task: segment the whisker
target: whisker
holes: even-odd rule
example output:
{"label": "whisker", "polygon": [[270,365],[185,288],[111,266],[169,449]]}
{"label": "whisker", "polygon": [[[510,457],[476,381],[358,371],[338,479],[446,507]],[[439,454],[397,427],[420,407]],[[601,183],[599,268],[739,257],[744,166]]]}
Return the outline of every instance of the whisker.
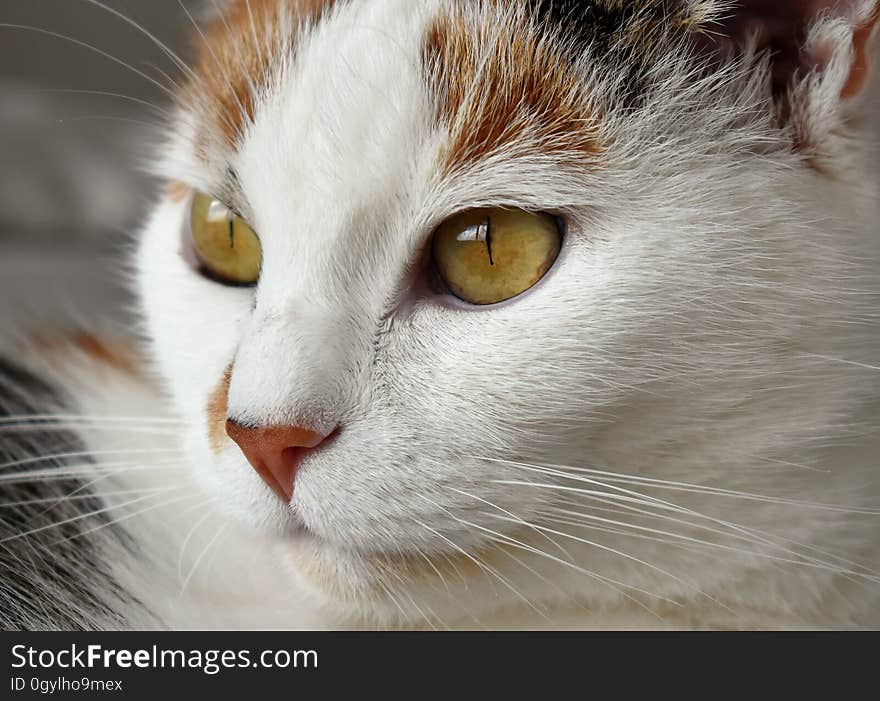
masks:
{"label": "whisker", "polygon": [[851,360],[818,354],[805,354],[805,357],[815,358],[852,366],[875,371],[880,370],[880,366],[877,366]]}
{"label": "whisker", "polygon": [[123,13],[107,5],[99,0],[80,0],[111,14],[131,26],[154,43],[180,69],[186,72],[192,76],[196,75],[190,67],[182,58],[142,25]]}
{"label": "whisker", "polygon": [[251,32],[254,43],[256,49],[259,63],[262,67],[268,63],[264,60],[262,48],[256,31],[255,20],[251,5],[250,0],[245,0],[246,7],[248,14]]}
{"label": "whisker", "polygon": [[490,567],[469,553],[460,546],[434,529],[418,520],[414,519],[415,522],[427,531],[432,533],[445,542],[456,551],[472,562],[480,569],[493,576],[515,595],[518,598],[541,617],[546,618],[546,614],[536,607],[535,604],[518,591],[508,580],[498,573],[495,569]]}
{"label": "whisker", "polygon": [[[40,512],[39,516],[43,516],[54,508],[58,504],[68,499],[73,498],[79,493],[89,489],[98,483],[102,481],[118,475],[120,471],[118,468],[101,473],[96,477],[83,482],[80,486],[74,489],[67,494],[57,497],[56,501],[48,506],[44,510]],[[125,462],[118,465],[119,468],[126,469],[140,465],[140,462]]]}
{"label": "whisker", "polygon": [[[409,592],[407,587],[408,583],[399,573],[392,568],[386,571],[399,581],[403,587],[401,591],[408,600],[415,610],[425,621],[432,630],[437,631],[438,629],[431,619],[416,602],[412,594]],[[432,616],[439,621],[437,616],[424,601],[422,602],[426,609],[431,612]]]}
{"label": "whisker", "polygon": [[[561,485],[520,482],[521,486],[537,486],[550,489],[555,489],[578,494],[591,498],[596,497],[605,497],[617,501],[621,501],[650,506],[661,509],[665,509],[698,517],[744,534],[747,541],[754,543],[761,543],[765,545],[787,551],[797,557],[813,560],[807,556],[790,550],[765,538],[757,538],[755,533],[743,526],[719,519],[714,518],[667,502],[649,497],[642,499],[612,493],[568,487]],[[835,568],[824,563],[823,569]],[[696,524],[688,523],[688,525],[695,526]],[[609,485],[613,489],[620,489]],[[652,516],[659,517],[657,513]],[[621,490],[627,492],[630,490]]]}
{"label": "whisker", "polygon": [[[19,424],[0,426],[0,433],[11,434],[45,433],[54,431],[58,433],[76,431],[80,433],[106,431],[118,432],[121,428],[117,425],[109,425],[105,426],[71,423],[44,423],[42,424]],[[127,434],[142,434],[172,436],[180,435],[178,430],[162,427],[151,428],[147,427],[126,427],[122,429]]]}
{"label": "whisker", "polygon": [[0,502],[0,508],[15,508],[23,506],[35,505],[51,503],[65,503],[70,501],[85,500],[115,496],[134,494],[143,494],[159,492],[166,492],[175,489],[174,487],[157,487],[155,488],[148,488],[120,490],[105,492],[93,492],[76,496],[56,497],[43,498],[5,502]]}
{"label": "whisker", "polygon": [[515,514],[487,500],[459,489],[449,486],[448,488],[464,496],[474,499],[514,518],[519,523],[529,528],[556,547],[562,554],[572,560],[571,554],[555,540],[551,538],[532,524],[524,520]]}
{"label": "whisker", "polygon": [[[221,70],[225,79],[230,87],[235,98],[242,115],[246,115],[249,113],[239,98],[228,73],[224,70],[222,65],[218,60],[209,42],[205,39],[207,45],[214,61]],[[246,63],[243,59],[241,53],[240,48],[236,42],[233,48],[239,64],[242,68],[250,90],[252,94],[256,94],[257,90],[249,71]],[[215,10],[227,33],[233,33],[226,19],[225,13],[218,6],[216,0],[210,0]],[[199,30],[200,35],[204,38],[204,34]]]}
{"label": "whisker", "polygon": [[509,545],[524,548],[531,552],[569,566],[583,574],[590,576],[610,587],[622,596],[633,601],[658,618],[663,619],[659,615],[634,597],[621,590],[619,587],[630,589],[674,605],[679,605],[678,603],[656,594],[617,581],[576,565],[571,560],[565,561],[537,548],[528,545],[508,535],[499,533],[480,525],[459,518],[446,509],[435,502],[427,500],[435,506],[443,510],[454,520],[463,525],[486,532],[493,536],[503,538],[510,541]]}
{"label": "whisker", "polygon": [[[237,106],[241,114],[248,114],[231,79],[213,48],[212,43],[208,39],[198,22],[192,16],[188,9],[183,5],[182,0],[176,0],[186,15],[189,21],[201,39],[203,44],[207,49],[215,66],[219,69],[220,73],[230,90],[237,104]],[[227,126],[235,131],[235,126],[232,119],[227,114],[222,114],[220,118]],[[204,80],[193,74],[193,81],[197,84],[201,84]],[[222,14],[215,4],[215,8],[222,18]],[[248,73],[248,80],[250,83],[250,77]],[[249,86],[253,89],[253,83]]]}
{"label": "whisker", "polygon": [[58,121],[69,123],[74,123],[92,121],[107,121],[138,125],[148,127],[152,129],[163,129],[164,125],[159,123],[133,118],[124,117],[112,115],[84,115],[63,119]]}
{"label": "whisker", "polygon": [[463,524],[487,533],[495,539],[501,538],[509,546],[523,549],[531,553],[548,559],[601,582],[625,598],[637,604],[656,617],[662,619],[659,615],[637,599],[622,589],[628,589],[676,606],[681,606],[678,602],[638,587],[621,582],[557,557],[513,537],[474,523],[462,521]]}
{"label": "whisker", "polygon": [[[762,536],[752,529],[690,510],[675,504],[636,492],[582,477],[570,477],[570,478],[611,489],[619,493],[614,493],[572,488],[561,485],[543,484],[543,488],[572,492],[588,498],[611,499],[615,502],[620,501],[644,505],[663,510],[669,510],[694,516],[706,520],[742,534],[743,539],[752,544],[762,544],[782,551],[800,559],[793,562],[805,560],[818,567],[865,577],[864,574],[852,572],[846,569],[841,570],[837,566],[792,550]],[[565,474],[546,468],[539,468],[519,463],[512,463],[520,468],[542,474],[556,475],[565,477]],[[538,486],[533,482],[522,482],[522,486]],[[681,522],[691,526],[697,526],[697,524]],[[659,517],[659,514],[649,514],[654,517]],[[790,558],[781,558],[784,562]],[[722,534],[729,536],[728,532]],[[802,547],[810,549],[807,545]]]}
{"label": "whisker", "polygon": [[[478,458],[536,471],[544,471],[544,474],[553,475],[577,481],[597,483],[586,477],[569,474],[575,472],[598,475],[608,482],[634,484],[691,493],[708,494],[727,497],[836,512],[869,515],[880,515],[880,509],[861,509],[832,504],[802,501],[762,495],[720,488],[647,478],[629,476],[586,468],[548,465],[535,465],[500,459]],[[620,490],[626,493],[630,490]]]}
{"label": "whisker", "polygon": [[[183,561],[186,549],[191,539],[200,526],[212,515],[212,511],[208,508],[206,508],[206,512],[201,516],[189,530],[186,536],[182,542],[180,548],[178,560],[178,579],[183,581]],[[207,507],[210,502],[206,500],[206,501],[200,503]]]}
{"label": "whisker", "polygon": [[179,596],[183,596],[190,582],[204,558],[211,548],[226,531],[229,526],[228,522],[222,524],[215,534],[209,541],[195,561],[186,578],[182,584]]}
{"label": "whisker", "polygon": [[159,77],[163,79],[177,91],[180,92],[182,88],[179,82],[174,79],[167,71],[155,63],[150,62],[146,63],[146,67],[158,73]]}
{"label": "whisker", "polygon": [[392,591],[389,584],[380,579],[376,581],[385,593],[387,597],[399,611],[401,616],[401,623],[406,622],[410,618]]}
{"label": "whisker", "polygon": [[13,96],[44,94],[56,94],[81,95],[113,98],[137,104],[148,108],[167,118],[171,116],[169,111],[148,100],[125,94],[110,91],[83,89],[42,88],[40,89],[31,89],[16,91]]}
{"label": "whisker", "polygon": [[64,459],[90,457],[109,455],[120,455],[167,454],[171,453],[180,454],[179,449],[151,448],[146,448],[142,449],[112,449],[93,451],[73,451],[26,458],[10,461],[0,464],[0,469],[4,469],[12,467],[19,467],[23,465],[39,463],[52,460],[60,460]]}
{"label": "whisker", "polygon": [[451,595],[451,590],[447,580],[431,559],[431,558],[426,555],[423,550],[416,545],[412,546],[416,552],[429,566],[435,573],[443,585],[447,593]]}
{"label": "whisker", "polygon": [[[559,536],[569,538],[582,543],[613,554],[646,567],[665,576],[666,576],[692,590],[716,604],[722,605],[719,601],[701,589],[693,582],[684,579],[652,563],[615,548],[593,541],[587,540],[571,534],[542,526],[535,526],[538,528]],[[503,517],[497,517],[503,520],[510,520]]]}
{"label": "whisker", "polygon": [[87,49],[125,68],[152,84],[173,99],[176,97],[172,90],[147,74],[115,56],[95,46],[71,36],[34,26],[10,23],[0,23],[0,28],[15,29],[33,32],[63,40]]}
{"label": "whisker", "polygon": [[[568,593],[563,590],[557,583],[551,580],[524,561],[505,548],[502,548],[501,551],[504,555],[510,558],[532,575],[564,597],[568,598]],[[507,541],[490,535],[490,539],[500,545],[509,545]],[[503,534],[497,534],[500,536]]]}
{"label": "whisker", "polygon": [[118,518],[109,521],[64,539],[55,542],[53,545],[56,545],[83,537],[105,528],[113,526],[140,515],[166,507],[186,500],[192,498],[191,495],[186,495],[155,504],[123,515]]}
{"label": "whisker", "polygon": [[137,503],[156,496],[157,495],[145,495],[117,505],[109,506],[83,514],[78,515],[58,522],[32,529],[23,533],[16,534],[0,539],[0,544],[19,539],[62,526],[105,513],[114,509],[121,508],[128,505]]}
{"label": "whisker", "polygon": [[[786,564],[793,564],[833,572],[851,578],[880,583],[880,577],[837,566],[788,549],[773,543],[763,543],[759,541],[751,541],[751,544],[764,544],[787,553],[792,557],[784,557],[759,550],[746,549],[668,531],[614,521],[586,514],[561,510],[575,516],[589,520],[625,526],[634,530],[666,536],[677,540],[676,541],[664,540],[667,544],[680,545],[690,543],[704,547],[738,553]],[[567,521],[568,525],[573,525],[586,528],[594,528],[588,524]],[[637,537],[641,534],[615,531],[623,535]],[[740,536],[714,531],[726,536],[735,538]],[[552,520],[565,521],[548,517]],[[869,569],[860,565],[864,569]]]}
{"label": "whisker", "polygon": [[[803,554],[781,545],[778,541],[782,540],[796,546],[840,561],[876,574],[871,568],[836,556],[820,549],[777,535],[764,532],[738,524],[708,516],[669,502],[628,490],[623,490],[600,481],[563,474],[556,471],[519,464],[520,468],[544,474],[553,474],[575,480],[608,487],[632,495],[639,495],[650,501],[649,505],[656,508],[687,514],[706,520],[741,534],[741,538],[752,544],[758,543],[781,550],[791,555],[825,565],[830,563]],[[664,517],[677,522],[733,537],[729,532],[723,532],[690,522]],[[615,500],[621,500],[619,496],[607,494],[604,495]],[[873,515],[857,509],[855,513]],[[585,491],[581,493],[589,497],[595,497],[597,494],[589,495]],[[793,505],[800,505],[804,502],[794,502]],[[657,514],[642,513],[658,517]]]}
{"label": "whisker", "polygon": [[0,476],[0,483],[16,483],[41,482],[91,476],[97,474],[110,475],[147,470],[179,469],[180,460],[165,460],[144,464],[139,462],[93,463],[86,463],[72,467],[58,468],[51,468],[43,470],[32,470]]}
{"label": "whisker", "polygon": [[23,414],[0,417],[0,425],[10,424],[22,422],[33,422],[74,421],[109,423],[132,423],[147,424],[154,423],[180,425],[186,424],[185,420],[166,417],[87,415],[63,413],[50,414]]}

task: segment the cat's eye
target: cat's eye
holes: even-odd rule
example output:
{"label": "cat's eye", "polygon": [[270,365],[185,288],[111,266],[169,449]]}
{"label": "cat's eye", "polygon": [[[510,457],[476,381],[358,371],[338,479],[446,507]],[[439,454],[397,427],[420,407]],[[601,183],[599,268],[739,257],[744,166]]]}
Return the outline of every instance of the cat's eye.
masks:
{"label": "cat's eye", "polygon": [[233,211],[220,201],[201,193],[196,193],[192,200],[190,216],[190,233],[193,252],[200,271],[208,277],[229,285],[253,285],[258,281],[262,262],[262,251],[260,241],[254,231]]}
{"label": "cat's eye", "polygon": [[541,280],[558,257],[561,247],[561,234],[557,219],[551,215],[520,210],[495,208],[469,210],[446,220],[434,233],[432,248],[436,269],[449,291],[460,299],[475,305],[487,305],[507,300],[524,292]]}

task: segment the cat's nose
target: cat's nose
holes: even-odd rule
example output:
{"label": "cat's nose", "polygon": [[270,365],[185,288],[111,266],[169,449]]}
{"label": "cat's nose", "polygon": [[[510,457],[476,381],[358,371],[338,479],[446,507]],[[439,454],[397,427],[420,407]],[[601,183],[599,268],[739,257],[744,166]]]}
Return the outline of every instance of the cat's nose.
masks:
{"label": "cat's nose", "polygon": [[318,446],[326,439],[327,435],[295,426],[280,426],[249,428],[229,419],[226,423],[226,433],[237,444],[250,464],[268,486],[284,501],[289,503],[292,498],[295,475],[303,458],[308,451]]}

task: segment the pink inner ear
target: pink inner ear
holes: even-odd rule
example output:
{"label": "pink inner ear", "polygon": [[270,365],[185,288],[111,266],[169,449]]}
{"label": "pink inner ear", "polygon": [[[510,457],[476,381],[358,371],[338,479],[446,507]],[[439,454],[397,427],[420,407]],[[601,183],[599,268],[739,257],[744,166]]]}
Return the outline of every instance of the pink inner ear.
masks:
{"label": "pink inner ear", "polygon": [[865,85],[870,67],[870,54],[876,47],[876,37],[880,23],[880,4],[879,2],[870,20],[856,31],[854,35],[854,47],[855,55],[851,75],[841,94],[844,99],[850,99],[860,94]]}
{"label": "pink inner ear", "polygon": [[[726,38],[717,42],[717,48],[724,53],[740,50],[751,36],[756,36],[759,49],[772,51],[773,58],[773,89],[776,94],[784,93],[797,71],[808,72],[822,65],[827,56],[806,53],[803,49],[809,29],[817,19],[826,14],[832,17],[851,17],[858,4],[855,0],[737,0],[736,5],[727,18],[720,21],[720,34]],[[843,93],[843,98],[855,96],[863,85],[869,62],[869,40],[878,19],[878,9],[867,27],[857,28],[854,36],[856,55],[853,76]]]}
{"label": "pink inner ear", "polygon": [[784,42],[798,42],[803,39],[806,30],[821,14],[828,12],[833,15],[846,16],[856,3],[852,0],[737,0],[734,8],[727,19],[721,22],[731,37],[742,38],[756,27],[761,27],[768,39]]}
{"label": "pink inner ear", "polygon": [[806,65],[802,49],[809,27],[822,11],[840,5],[836,0],[738,0],[737,5],[729,17],[721,22],[723,28],[722,32],[732,43],[736,50],[740,49],[751,36],[757,37],[758,48],[762,50],[769,49],[773,55],[773,89],[776,95],[785,91],[796,71],[800,69],[812,69],[815,65]]}

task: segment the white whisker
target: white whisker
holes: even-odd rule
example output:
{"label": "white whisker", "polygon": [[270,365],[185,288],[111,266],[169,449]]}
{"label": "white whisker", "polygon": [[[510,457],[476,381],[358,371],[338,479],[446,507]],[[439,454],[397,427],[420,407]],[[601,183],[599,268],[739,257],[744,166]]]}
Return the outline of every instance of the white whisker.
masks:
{"label": "white whisker", "polygon": [[157,495],[150,495],[142,496],[120,504],[106,507],[83,514],[78,515],[61,521],[10,536],[0,539],[0,544],[14,540],[27,537],[44,531],[56,528],[88,518],[96,516],[118,508],[137,503]]}
{"label": "white whisker", "polygon": [[448,488],[464,496],[474,499],[491,507],[515,519],[517,523],[525,526],[533,531],[549,542],[571,561],[573,558],[569,552],[555,540],[551,538],[545,533],[532,524],[513,513],[487,500],[459,489],[449,486]]}
{"label": "white whisker", "polygon": [[[880,583],[880,577],[874,576],[820,561],[805,555],[791,551],[792,557],[784,557],[759,550],[746,549],[662,530],[639,526],[634,524],[628,524],[581,513],[570,512],[584,519],[621,525],[637,531],[665,536],[674,539],[661,541],[671,545],[695,544],[706,548],[727,551],[785,564],[791,564],[829,571],[846,576],[848,578]],[[587,528],[594,528],[588,524],[571,521],[562,521],[570,525]],[[613,532],[638,538],[639,533],[628,533],[617,530]],[[775,546],[783,551],[787,550],[781,546]]]}
{"label": "white whisker", "polygon": [[176,97],[172,90],[147,74],[126,62],[99,48],[88,43],[67,35],[42,28],[28,25],[9,23],[0,23],[0,28],[13,29],[38,33],[66,41],[87,49],[125,68],[152,84],[173,99]]}
{"label": "white whisker", "polygon": [[[183,571],[183,561],[186,550],[189,543],[195,533],[204,522],[212,515],[212,511],[208,507],[205,512],[194,524],[190,529],[182,542],[179,550],[178,563],[178,579],[182,582],[184,578]],[[210,502],[208,499],[203,504],[207,507]]]}
{"label": "white whisker", "polygon": [[87,500],[99,498],[101,499],[112,496],[128,495],[133,494],[146,494],[162,492],[166,492],[174,489],[174,487],[157,487],[155,488],[148,488],[121,490],[102,492],[92,492],[76,496],[53,497],[25,500],[6,502],[0,502],[0,508],[12,508],[31,505],[50,504],[66,503],[72,501]]}
{"label": "white whisker", "polygon": [[0,417],[0,425],[11,424],[22,422],[52,422],[56,421],[75,422],[110,423],[165,424],[182,425],[186,424],[183,420],[166,417],[134,416],[122,416],[92,415],[61,413],[41,413],[37,414],[27,414],[9,415]]}
{"label": "white whisker", "polygon": [[[19,434],[55,432],[69,432],[74,431],[82,433],[89,432],[101,432],[112,431],[116,432],[120,430],[118,425],[108,425],[104,426],[72,423],[61,423],[45,424],[5,425],[0,425],[0,433],[9,434]],[[132,434],[164,435],[171,436],[179,435],[179,431],[167,428],[131,427],[124,427],[125,433]]]}
{"label": "white whisker", "polygon": [[[569,538],[573,540],[613,554],[648,568],[665,576],[692,590],[696,593],[710,600],[714,603],[721,605],[716,599],[698,587],[694,582],[688,581],[652,563],[625,552],[597,542],[584,539],[569,533],[543,526],[535,526],[540,529],[561,537]],[[497,517],[501,520],[510,520],[505,517]],[[682,605],[675,602],[671,602],[678,606]]]}
{"label": "white whisker", "polygon": [[184,495],[139,509],[125,514],[117,518],[101,524],[64,539],[55,542],[53,545],[57,545],[62,543],[71,541],[94,533],[100,530],[117,525],[125,521],[147,513],[153,511],[190,499],[191,495]]}
{"label": "white whisker", "polygon": [[58,94],[69,95],[80,95],[100,97],[108,97],[121,100],[146,107],[162,116],[167,118],[172,115],[169,111],[148,100],[125,94],[110,91],[82,89],[46,88],[35,89],[17,91],[13,96],[24,95]]}
{"label": "white whisker", "polygon": [[78,465],[26,471],[4,475],[0,475],[0,483],[21,483],[54,481],[88,477],[96,475],[110,476],[117,474],[144,471],[179,469],[180,460],[163,460],[161,461],[152,461],[148,464],[137,462],[93,463],[86,463]]}
{"label": "white whisker", "polygon": [[191,76],[195,76],[195,73],[185,61],[152,33],[139,23],[123,13],[118,11],[99,0],[80,0],[98,8],[116,17],[134,28],[144,36],[151,40],[178,68],[186,72]]}
{"label": "white whisker", "polygon": [[[0,464],[0,469],[4,469],[12,467],[19,467],[29,464],[36,464],[52,460],[61,460],[73,458],[84,458],[100,456],[158,454],[166,454],[173,453],[180,454],[180,450],[169,448],[144,448],[142,449],[112,449],[93,451],[75,451],[51,454],[26,458],[15,460]],[[97,465],[101,463],[94,463]]]}
{"label": "white whisker", "polygon": [[[880,509],[863,509],[831,504],[793,500],[713,487],[630,476],[585,468],[549,465],[535,465],[500,459],[478,458],[498,462],[525,469],[529,469],[572,480],[598,484],[602,484],[581,475],[569,474],[573,472],[591,474],[600,476],[607,482],[633,484],[677,491],[713,495],[821,510],[836,512],[870,515],[880,515]],[[628,489],[621,492],[631,493]]]}
{"label": "white whisker", "polygon": [[546,618],[546,614],[536,607],[535,604],[518,591],[508,580],[498,573],[495,569],[490,567],[469,553],[460,546],[434,529],[418,520],[414,519],[417,524],[443,541],[457,552],[472,562],[480,569],[496,578],[500,582],[518,598],[540,616]]}
{"label": "white whisker", "polygon": [[184,595],[189,584],[204,558],[211,548],[226,531],[229,526],[228,522],[221,525],[212,538],[211,538],[195,561],[187,576],[183,582],[180,591],[180,596]]}

